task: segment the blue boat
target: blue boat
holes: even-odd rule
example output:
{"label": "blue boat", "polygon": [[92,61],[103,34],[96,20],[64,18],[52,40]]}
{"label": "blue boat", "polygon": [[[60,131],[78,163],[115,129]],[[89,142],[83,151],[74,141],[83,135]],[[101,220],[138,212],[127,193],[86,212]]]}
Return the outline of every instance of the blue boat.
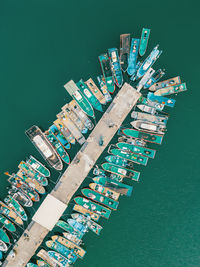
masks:
{"label": "blue boat", "polygon": [[70,149],[70,145],[71,146],[67,140],[64,136],[59,130],[57,127],[58,126],[53,125],[51,126],[49,127],[51,128],[49,128],[53,134],[61,144],[62,144],[65,149]]}
{"label": "blue boat", "polygon": [[84,234],[88,231],[88,227],[86,226],[85,226],[79,222],[75,221],[77,220],[72,219],[68,219],[67,221],[69,225],[73,227],[76,231],[81,232],[83,234]]}
{"label": "blue boat", "polygon": [[175,105],[176,100],[169,98],[161,96],[154,95],[154,93],[150,92],[149,92],[147,96],[147,100],[148,99],[151,101],[158,102],[156,103],[162,104],[169,107],[174,107]]}
{"label": "blue boat", "polygon": [[131,81],[134,81],[136,77],[137,72],[140,67],[142,64],[142,62],[138,61],[136,65],[136,66],[135,70],[133,74],[130,78]]}
{"label": "blue boat", "polygon": [[150,87],[157,82],[163,77],[165,73],[164,70],[160,69],[158,70],[157,70],[147,82],[144,86],[144,89],[146,89]]}
{"label": "blue boat", "polygon": [[140,39],[138,39],[132,38],[131,45],[131,47],[129,57],[127,73],[131,76],[135,73],[136,69],[138,53],[139,49]]}
{"label": "blue boat", "polygon": [[112,99],[112,98],[107,88],[107,86],[103,77],[103,75],[99,75],[101,76],[97,76],[97,80],[99,84],[101,90],[105,98],[107,103],[113,100]]}
{"label": "blue boat", "polygon": [[123,83],[123,78],[120,62],[118,53],[118,49],[116,48],[111,48],[109,49],[108,50],[108,55],[110,60],[111,66],[111,70],[113,74],[115,84],[116,84],[120,89]]}

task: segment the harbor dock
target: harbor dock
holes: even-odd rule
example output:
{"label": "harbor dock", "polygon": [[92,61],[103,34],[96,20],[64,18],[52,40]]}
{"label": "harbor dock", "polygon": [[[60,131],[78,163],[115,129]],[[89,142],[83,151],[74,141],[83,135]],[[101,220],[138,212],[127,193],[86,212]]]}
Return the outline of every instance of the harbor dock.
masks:
{"label": "harbor dock", "polygon": [[[128,84],[126,82],[122,87],[97,124],[69,166],[64,173],[55,187],[50,194],[52,196],[66,205],[69,203],[73,196],[89,173],[102,153],[109,143],[129,113],[136,104],[141,95],[142,94]],[[9,267],[18,266],[22,267],[25,266],[38,248],[49,231],[48,229],[33,220],[32,220],[28,227],[15,245],[13,249],[15,253],[15,256],[8,255],[3,265]],[[100,145],[100,140],[104,141]],[[51,216],[54,216],[53,212]]]}

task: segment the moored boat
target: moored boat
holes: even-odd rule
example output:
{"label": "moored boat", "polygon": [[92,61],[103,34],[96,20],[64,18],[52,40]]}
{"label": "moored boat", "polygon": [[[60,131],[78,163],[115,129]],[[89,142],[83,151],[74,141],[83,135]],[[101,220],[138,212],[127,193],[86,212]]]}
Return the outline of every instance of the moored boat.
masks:
{"label": "moored boat", "polygon": [[86,82],[85,80],[85,83],[94,95],[102,105],[105,105],[106,104],[106,100],[104,95],[103,94],[92,79],[93,78],[89,78]]}
{"label": "moored boat", "polygon": [[77,238],[80,239],[83,237],[84,233],[81,233],[77,231],[70,225],[66,222],[62,220],[60,220],[56,223],[56,227],[57,226],[70,233],[74,235],[76,235]]}
{"label": "moored boat", "polygon": [[2,229],[0,229],[0,240],[4,242],[5,243],[6,243],[10,244],[10,240],[6,232]]}
{"label": "moored boat", "polygon": [[130,34],[121,34],[120,37],[120,63],[123,71],[126,72],[128,67],[128,62],[130,50]]}
{"label": "moored boat", "polygon": [[0,223],[4,225],[2,226],[7,230],[11,232],[15,232],[16,230],[16,228],[14,224],[9,220],[1,214],[0,215]]}
{"label": "moored boat", "polygon": [[59,114],[55,115],[57,116],[57,119],[53,122],[54,124],[59,130],[70,144],[70,148],[73,143],[74,145],[76,141],[74,137],[71,133],[67,127],[66,128],[64,124],[63,124],[61,116]]}
{"label": "moored boat", "polygon": [[6,244],[6,243],[1,240],[0,241],[0,251],[5,252],[9,249],[8,248]]}
{"label": "moored boat", "polygon": [[10,220],[19,225],[23,225],[23,222],[20,216],[8,206],[1,201],[0,202],[0,213],[4,215],[10,219]]}
{"label": "moored boat", "polygon": [[139,53],[141,57],[145,54],[147,47],[150,34],[150,29],[144,28],[143,27],[140,41]]}
{"label": "moored boat", "polygon": [[24,206],[25,207],[32,207],[33,205],[33,203],[31,199],[24,191],[20,190],[20,188],[18,189],[14,186],[11,187],[13,188],[10,188],[8,192],[12,197],[14,199],[18,201],[20,205]]}
{"label": "moored boat", "polygon": [[133,164],[130,162],[129,162],[125,159],[118,156],[112,155],[108,155],[110,156],[106,156],[105,159],[107,162],[112,163],[119,166],[124,167],[128,167],[126,166],[133,167]]}
{"label": "moored boat", "polygon": [[156,114],[157,111],[155,107],[151,107],[146,105],[140,104],[136,106],[138,107],[137,108],[144,112],[148,113],[153,115]]}
{"label": "moored boat", "polygon": [[49,129],[50,129],[50,130],[58,141],[59,141],[64,148],[65,149],[70,149],[71,146],[67,139],[65,137],[55,124],[51,125]]}
{"label": "moored boat", "polygon": [[164,134],[166,130],[166,126],[161,124],[157,124],[150,122],[139,120],[134,120],[136,121],[132,121],[131,124],[134,128],[140,131],[144,131],[148,132],[153,133],[164,135]]}
{"label": "moored boat", "polygon": [[65,238],[69,240],[78,245],[82,243],[82,240],[77,237],[77,234],[68,232],[64,232],[62,233]]}
{"label": "moored boat", "polygon": [[68,219],[67,221],[71,227],[72,226],[76,231],[83,233],[81,234],[86,234],[84,233],[88,232],[88,227],[79,222],[75,221],[77,220],[72,219]]}
{"label": "moored boat", "polygon": [[112,99],[112,98],[107,88],[107,86],[104,79],[102,75],[101,75],[97,77],[97,80],[99,84],[101,90],[105,98],[107,103],[113,100]]}
{"label": "moored boat", "polygon": [[156,71],[146,83],[144,86],[144,90],[145,89],[150,87],[157,82],[164,76],[165,72],[164,70],[160,69]]}
{"label": "moored boat", "polygon": [[161,96],[158,96],[151,92],[149,92],[147,96],[147,98],[151,101],[158,102],[156,103],[162,104],[169,107],[174,107],[175,105],[176,100],[169,98]]}
{"label": "moored boat", "polygon": [[5,203],[16,212],[16,214],[20,216],[23,221],[27,221],[28,218],[26,213],[22,206],[14,199],[10,196],[7,196],[4,200]]}
{"label": "moored boat", "polygon": [[109,49],[108,50],[108,55],[110,60],[111,68],[111,69],[113,76],[115,84],[116,84],[120,89],[123,83],[123,77],[120,63],[119,59],[118,50],[117,48],[111,48]]}
{"label": "moored boat", "polygon": [[[37,254],[37,256],[44,260],[44,261],[52,267],[58,267],[58,265],[54,258],[53,258],[49,256],[47,251],[43,249],[41,249]],[[38,266],[43,266],[47,267],[44,265],[40,265]]]}
{"label": "moored boat", "polygon": [[152,76],[155,72],[155,71],[154,69],[150,67],[140,80],[136,86],[137,90],[138,91],[139,91],[143,88],[146,83]]}
{"label": "moored boat", "polygon": [[38,267],[38,265],[33,263],[29,263],[25,266],[30,267]]}
{"label": "moored boat", "polygon": [[66,258],[59,253],[54,251],[49,251],[47,252],[49,257],[54,259],[57,265],[61,267],[69,267],[70,265],[70,264],[67,258]]}
{"label": "moored boat", "polygon": [[156,83],[149,87],[150,92],[151,91],[155,91],[159,89],[167,87],[176,85],[181,83],[181,81],[180,76],[177,76],[172,78]]}
{"label": "moored boat", "polygon": [[46,262],[42,260],[38,260],[36,261],[38,266],[43,267],[53,267],[51,266]]}
{"label": "moored boat", "polygon": [[89,216],[90,216],[92,220],[97,221],[98,221],[100,217],[101,216],[97,214],[91,211],[90,211],[82,206],[76,204],[73,206],[73,210],[78,212],[84,215]]}
{"label": "moored boat", "polygon": [[126,128],[126,129],[123,130],[123,133],[126,135],[131,137],[144,139],[145,141],[154,143],[159,144],[161,144],[163,139],[163,135],[159,135],[150,133],[142,132],[135,130]]}
{"label": "moored boat", "polygon": [[104,195],[105,196],[117,201],[119,198],[120,194],[116,192],[115,191],[101,185],[94,183],[90,183],[89,186],[92,190],[96,191]]}
{"label": "moored boat", "polygon": [[155,93],[154,91],[154,95],[159,96],[163,96],[167,95],[176,94],[187,90],[186,83],[181,83],[183,84],[180,84],[172,86],[167,87],[160,89],[158,89]]}
{"label": "moored boat", "polygon": [[128,65],[127,73],[131,76],[135,74],[136,70],[137,59],[138,55],[140,39],[132,38],[131,43],[131,47],[129,56]]}
{"label": "moored boat", "polygon": [[150,107],[152,107],[159,111],[162,111],[164,107],[164,104],[161,104],[157,102],[152,101],[145,97],[141,96],[138,101],[140,103],[144,105],[146,105]]}
{"label": "moored boat", "polygon": [[44,165],[31,155],[30,155],[28,160],[26,161],[31,167],[32,168],[36,171],[40,173],[42,175],[46,177],[50,177],[50,172]]}
{"label": "moored boat", "polygon": [[141,112],[137,112],[133,111],[131,114],[131,118],[135,119],[136,120],[141,120],[151,122],[153,123],[166,125],[167,123],[168,117],[166,116],[157,116]]}

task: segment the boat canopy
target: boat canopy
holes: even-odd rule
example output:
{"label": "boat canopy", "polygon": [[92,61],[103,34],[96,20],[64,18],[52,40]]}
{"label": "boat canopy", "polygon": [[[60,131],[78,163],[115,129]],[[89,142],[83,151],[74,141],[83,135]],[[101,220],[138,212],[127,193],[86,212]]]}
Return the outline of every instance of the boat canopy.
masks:
{"label": "boat canopy", "polygon": [[155,131],[157,130],[157,129],[156,125],[149,124],[143,123],[141,123],[141,128],[144,129]]}

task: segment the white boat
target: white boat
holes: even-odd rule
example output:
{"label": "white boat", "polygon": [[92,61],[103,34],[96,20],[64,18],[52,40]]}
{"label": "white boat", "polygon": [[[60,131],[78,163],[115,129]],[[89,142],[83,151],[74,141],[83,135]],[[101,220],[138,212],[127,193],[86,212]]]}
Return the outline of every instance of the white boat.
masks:
{"label": "white boat", "polygon": [[156,108],[147,106],[148,105],[139,104],[141,105],[137,105],[137,106],[141,111],[149,113],[153,115],[156,113]]}
{"label": "white boat", "polygon": [[136,129],[140,131],[144,131],[152,133],[162,134],[162,136],[165,132],[166,128],[164,125],[152,123],[145,121],[140,120],[136,120],[136,121],[131,122],[131,125]]}

